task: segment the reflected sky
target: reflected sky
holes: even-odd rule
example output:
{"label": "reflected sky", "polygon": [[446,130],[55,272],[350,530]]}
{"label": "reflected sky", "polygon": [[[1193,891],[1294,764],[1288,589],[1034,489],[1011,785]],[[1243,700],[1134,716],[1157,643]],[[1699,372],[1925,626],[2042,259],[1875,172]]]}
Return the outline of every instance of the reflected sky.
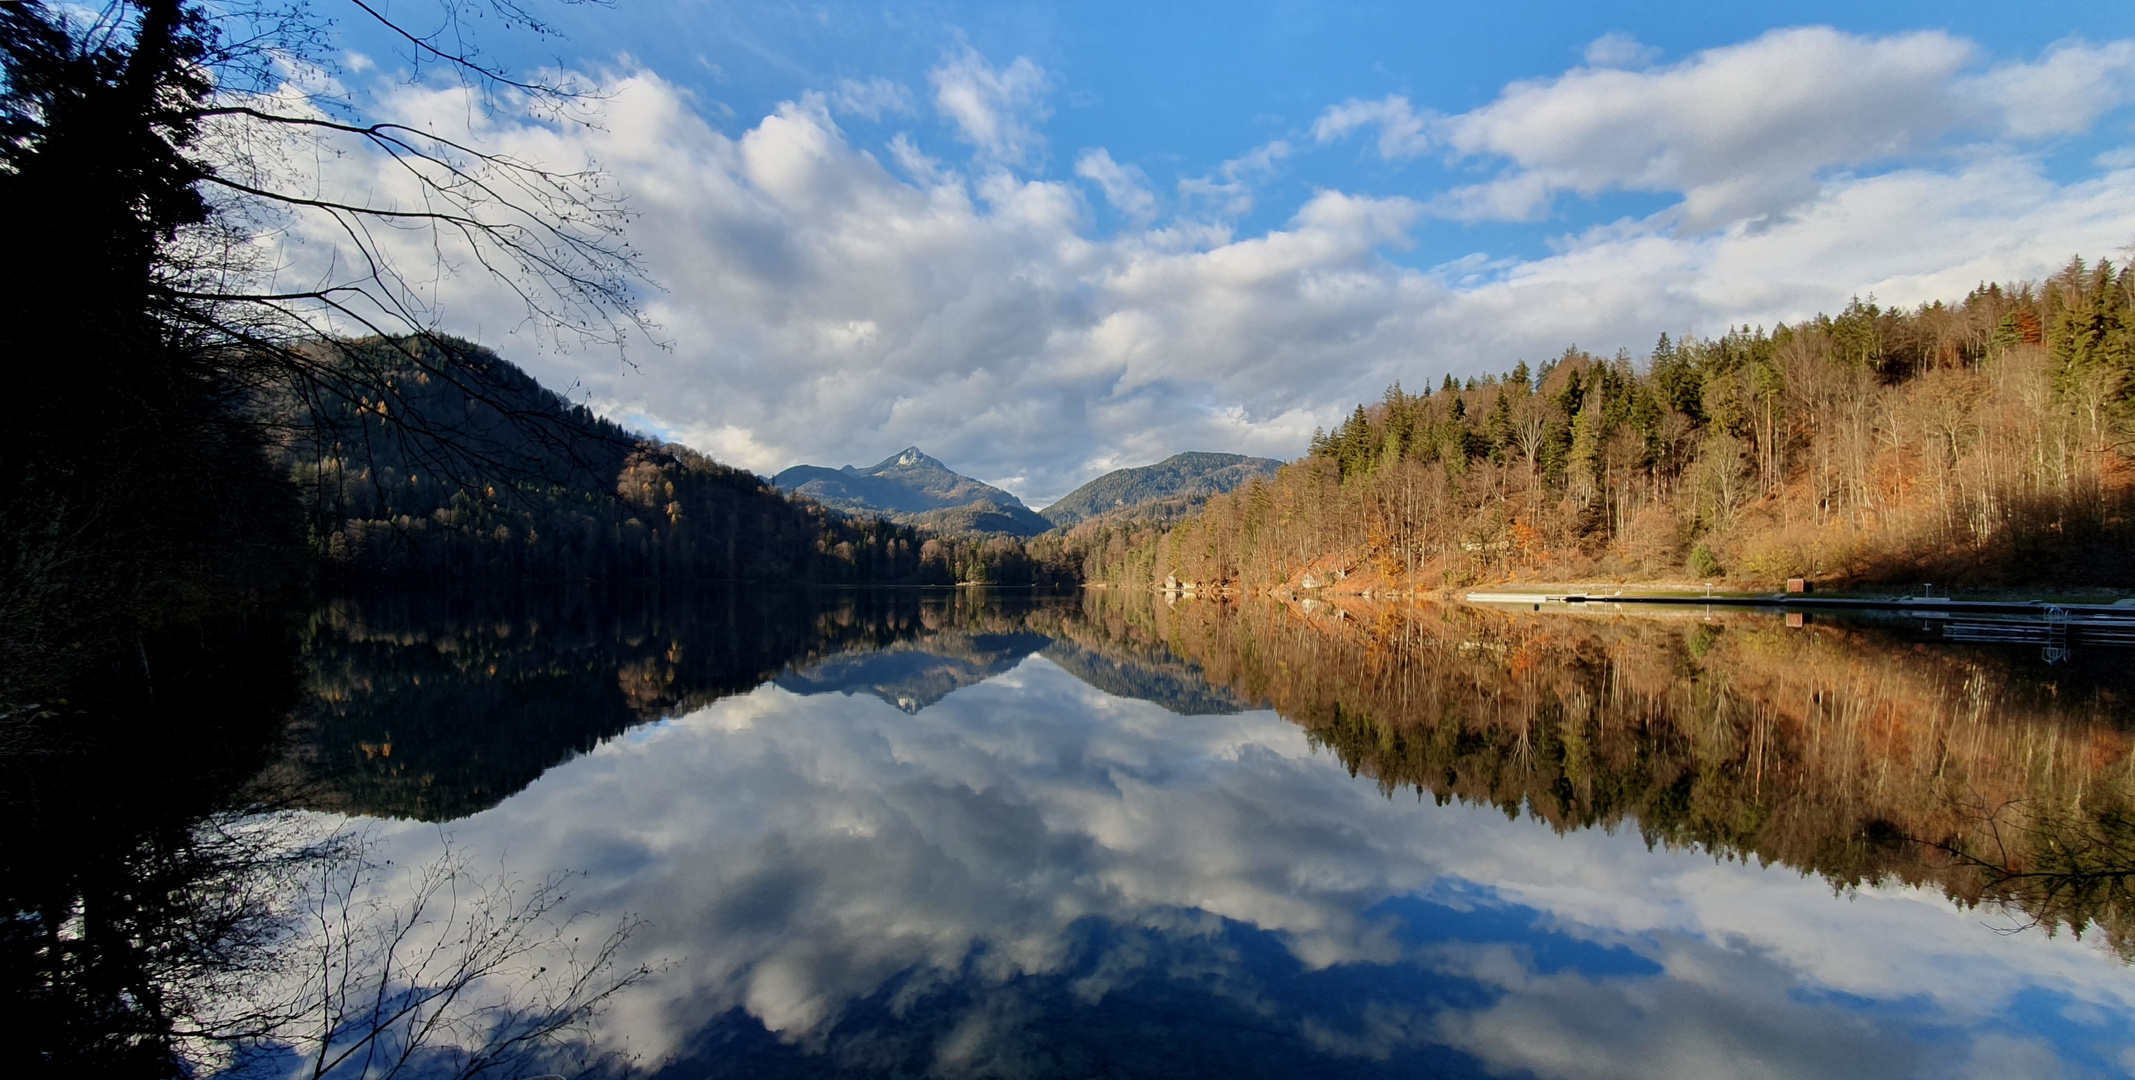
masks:
{"label": "reflected sky", "polygon": [[[1652,1077],[2135,1076],[2135,973],[2089,942],[2012,928],[2008,916],[1957,907],[1933,889],[1837,889],[1817,875],[1648,846],[1634,830],[1554,830],[1496,809],[1383,794],[1270,710],[1178,712],[1099,689],[1030,641],[972,639],[948,657],[837,654],[757,689],[611,738],[482,813],[444,825],[398,822],[379,827],[389,855],[405,866],[453,848],[531,879],[556,869],[586,872],[573,899],[598,914],[638,913],[650,922],[629,947],[660,972],[627,992],[605,1018],[600,1037],[678,1075],[1211,1075]],[[926,694],[902,691],[923,670]]]}

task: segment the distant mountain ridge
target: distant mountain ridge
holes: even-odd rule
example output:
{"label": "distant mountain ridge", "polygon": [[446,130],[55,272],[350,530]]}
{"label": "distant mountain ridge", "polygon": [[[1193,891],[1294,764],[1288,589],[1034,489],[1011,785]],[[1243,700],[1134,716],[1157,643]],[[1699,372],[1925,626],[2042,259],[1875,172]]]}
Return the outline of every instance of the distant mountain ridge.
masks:
{"label": "distant mountain ridge", "polygon": [[1283,464],[1278,460],[1227,453],[1184,452],[1153,465],[1122,469],[1100,476],[1046,507],[1039,515],[1056,527],[1068,527],[1096,517],[1113,516],[1137,520],[1169,521],[1183,518],[1198,510],[1213,495],[1228,492],[1256,477],[1271,477]]}
{"label": "distant mountain ridge", "polygon": [[989,532],[1028,537],[1047,531],[1052,524],[1032,511],[1013,494],[953,471],[914,445],[864,471],[850,465],[835,469],[801,464],[777,473],[771,483],[783,493],[806,496],[826,506],[850,513],[882,517],[895,523],[927,527],[943,532]]}

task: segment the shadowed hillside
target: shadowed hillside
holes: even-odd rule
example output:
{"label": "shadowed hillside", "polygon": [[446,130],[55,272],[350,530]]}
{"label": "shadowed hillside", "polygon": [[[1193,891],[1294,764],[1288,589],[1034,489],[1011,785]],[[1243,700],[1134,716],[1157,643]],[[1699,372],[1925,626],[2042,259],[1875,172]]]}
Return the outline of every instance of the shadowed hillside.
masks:
{"label": "shadowed hillside", "polygon": [[921,575],[917,534],[884,522],[849,519],[803,500],[790,500],[748,472],[719,464],[689,449],[637,436],[544,388],[518,368],[481,348],[449,339],[409,340],[321,349],[319,380],[264,393],[254,408],[281,432],[275,459],[300,487],[309,513],[312,545],[330,571],[355,578],[382,574],[468,577],[722,581],[889,582]]}

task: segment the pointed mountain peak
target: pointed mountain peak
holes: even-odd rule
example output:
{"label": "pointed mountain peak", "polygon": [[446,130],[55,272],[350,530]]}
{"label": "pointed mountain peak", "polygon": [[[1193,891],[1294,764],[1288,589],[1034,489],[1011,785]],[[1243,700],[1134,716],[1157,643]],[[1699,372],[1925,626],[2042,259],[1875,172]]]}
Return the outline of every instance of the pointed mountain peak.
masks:
{"label": "pointed mountain peak", "polygon": [[944,470],[948,468],[941,462],[926,454],[916,446],[910,446],[875,466],[875,471],[897,468],[931,467]]}
{"label": "pointed mountain peak", "polygon": [[827,506],[848,512],[868,513],[906,523],[918,523],[945,533],[988,532],[1027,536],[1044,532],[1049,526],[1013,494],[958,473],[914,445],[862,471],[849,466],[837,470],[798,465],[779,474],[773,481],[782,490],[804,494]]}

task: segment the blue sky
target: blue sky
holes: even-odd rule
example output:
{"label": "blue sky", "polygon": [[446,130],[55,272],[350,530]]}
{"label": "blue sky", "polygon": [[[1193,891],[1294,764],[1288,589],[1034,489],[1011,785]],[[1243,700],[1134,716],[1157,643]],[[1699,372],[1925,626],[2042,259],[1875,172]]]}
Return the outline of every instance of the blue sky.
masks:
{"label": "blue sky", "polygon": [[[1982,279],[2040,276],[2072,255],[2115,255],[2135,239],[2135,4],[1462,4],[685,4],[545,6],[563,36],[539,41],[476,24],[485,48],[522,70],[556,63],[611,91],[598,130],[488,117],[478,134],[531,157],[597,160],[641,215],[632,233],[660,290],[646,295],[669,349],[636,349],[633,362],[545,347],[472,279],[442,297],[444,320],[617,415],[764,473],[795,463],[868,463],[913,443],[1038,505],[1102,471],[1196,448],[1296,456],[1310,432],[1398,378],[1414,384],[1546,358],[1568,345],[1642,352],[1660,332],[1707,334],[1834,309],[1856,292],[1902,303],[1957,296]],[[346,20],[347,80],[381,110],[426,124],[467,122],[449,93],[396,81],[393,43]]]}
{"label": "blue sky", "polygon": [[[1781,27],[1823,25],[1866,35],[1937,29],[1981,43],[1993,57],[2029,56],[2072,36],[2096,41],[2135,36],[2135,5],[2097,3],[1981,4],[1930,3],[1366,4],[1255,2],[1168,5],[1097,0],[1066,4],[819,4],[647,3],[549,8],[566,37],[540,44],[498,39],[520,65],[556,62],[592,69],[629,56],[694,91],[735,133],[802,93],[844,81],[892,80],[924,98],[928,71],[966,46],[1001,63],[1025,56],[1045,71],[1051,91],[1047,157],[1032,163],[1037,175],[1069,176],[1077,150],[1105,146],[1115,161],[1140,167],[1161,187],[1201,175],[1254,146],[1302,135],[1330,103],[1403,94],[1419,105],[1454,114],[1487,104],[1510,82],[1560,75],[1606,34],[1625,35],[1665,63]],[[1317,187],[1415,196],[1458,182],[1462,172],[1429,159],[1387,163],[1353,144],[1294,156],[1240,225],[1247,230],[1274,228]],[[1549,235],[1660,208],[1666,196],[1566,200],[1547,221],[1505,229],[1486,224],[1423,229],[1402,260],[1427,265],[1485,250],[1498,256],[1544,253]],[[954,140],[953,125],[923,110],[917,116],[841,117],[841,124],[863,145],[909,130],[935,144]]]}

